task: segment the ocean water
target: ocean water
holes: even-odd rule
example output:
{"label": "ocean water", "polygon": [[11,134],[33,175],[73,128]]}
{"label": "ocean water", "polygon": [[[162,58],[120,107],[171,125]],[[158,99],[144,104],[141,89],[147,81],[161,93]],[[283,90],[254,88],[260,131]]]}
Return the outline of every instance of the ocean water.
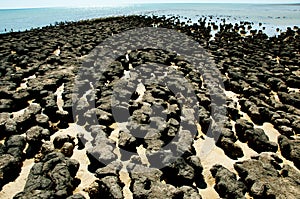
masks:
{"label": "ocean water", "polygon": [[[135,4],[137,5],[132,5],[116,7],[97,7],[75,8],[43,8],[21,9],[0,9],[0,33],[3,33],[13,31],[22,31],[33,28],[47,26],[56,22],[67,21],[76,21],[88,19],[113,16],[130,15],[136,14],[139,15],[155,15],[178,16],[183,16],[189,18],[196,23],[201,16],[212,16],[212,21],[217,21],[217,23],[221,23],[220,19],[225,18],[227,22],[233,23],[237,23],[241,21],[246,21],[253,22],[256,24],[252,27],[258,29],[266,28],[265,32],[270,35],[277,34],[276,29],[277,27],[284,31],[287,27],[300,26],[300,4],[281,5],[261,4]],[[259,27],[257,23],[262,22],[263,26]]]}

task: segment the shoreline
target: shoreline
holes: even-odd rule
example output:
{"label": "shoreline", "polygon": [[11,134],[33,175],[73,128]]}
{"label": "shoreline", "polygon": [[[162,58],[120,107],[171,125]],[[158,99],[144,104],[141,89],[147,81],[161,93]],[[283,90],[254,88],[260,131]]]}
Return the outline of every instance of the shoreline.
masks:
{"label": "shoreline", "polygon": [[[106,7],[75,8],[69,7],[35,8],[24,10],[14,10],[5,10],[6,14],[0,15],[3,20],[0,24],[0,32],[5,34],[5,28],[8,33],[12,28],[14,32],[29,30],[33,28],[40,28],[52,24],[64,22],[76,22],[80,20],[87,20],[93,18],[100,18],[112,16],[149,15],[147,16],[155,15],[159,16],[177,14],[191,18],[193,22],[197,23],[199,14],[206,17],[213,15],[213,22],[217,21],[217,18],[226,18],[226,22],[232,24],[247,20],[256,23],[263,23],[266,27],[267,34],[270,36],[276,35],[275,29],[278,28],[284,31],[289,26],[295,25],[300,26],[298,19],[296,10],[294,10],[292,5],[286,4],[286,7],[279,9],[276,3],[267,5],[263,4],[198,4],[182,4],[171,3],[167,4],[158,4],[136,4],[118,7],[104,8]],[[274,8],[274,12],[264,12],[263,10],[267,9],[268,10]],[[40,15],[44,16],[43,19],[35,19],[35,17]],[[245,12],[249,12],[246,16]]]}
{"label": "shoreline", "polygon": [[[200,18],[197,22],[190,19],[187,20],[187,17],[176,15],[167,15],[157,16],[152,14],[152,16],[163,18],[168,21],[174,21],[174,25],[176,26],[175,20],[181,20],[187,25],[192,25],[196,23],[199,27],[200,23],[200,20],[207,19],[205,26],[205,28],[209,28],[212,34],[211,36],[214,38],[214,34],[219,32],[221,23],[225,26],[228,25],[233,26],[239,24],[243,25],[242,29],[237,29],[240,31],[245,31],[246,34],[238,32],[243,36],[248,36],[253,34],[253,32],[257,33],[266,34],[270,37],[278,37],[281,33],[285,33],[290,29],[294,30],[299,32],[299,28],[298,25],[285,25],[286,29],[284,30],[277,27],[269,27],[268,31],[273,32],[270,34],[267,33],[266,24],[260,22],[256,24],[252,22],[247,19],[234,23],[230,22],[232,20],[228,20],[230,16],[222,18],[223,17],[219,17],[212,15],[207,15],[197,16]],[[144,18],[151,17],[151,15],[143,14],[145,15],[127,15],[109,16],[97,18],[83,19],[75,21],[64,21],[54,22],[54,24],[50,24],[39,27],[30,28],[30,29],[14,31],[10,32],[0,32],[0,37],[2,36],[28,32],[33,32],[50,28],[55,27],[62,27],[70,25],[78,25],[86,23],[93,23],[110,20],[118,18],[135,17],[142,17]],[[212,19],[219,19],[216,21],[212,21]],[[274,33],[276,29],[276,35]],[[248,29],[245,27],[248,26]],[[215,26],[217,27],[215,30]],[[270,30],[273,29],[273,31]],[[39,9],[41,8],[36,8]]]}

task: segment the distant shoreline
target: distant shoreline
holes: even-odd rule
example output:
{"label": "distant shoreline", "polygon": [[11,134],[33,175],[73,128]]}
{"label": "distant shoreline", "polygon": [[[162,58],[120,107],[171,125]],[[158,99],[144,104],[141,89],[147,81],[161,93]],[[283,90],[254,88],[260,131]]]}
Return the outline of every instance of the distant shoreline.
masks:
{"label": "distant shoreline", "polygon": [[155,5],[159,4],[164,5],[178,4],[185,5],[183,4],[190,5],[225,5],[223,4],[230,5],[273,5],[271,6],[276,5],[281,6],[285,5],[292,6],[300,6],[300,3],[138,3],[134,4],[127,4],[116,6],[105,6],[107,5],[101,6],[74,6],[76,7],[70,6],[61,6],[55,7],[57,6],[49,7],[34,7],[16,8],[0,8],[0,11],[7,10],[16,10],[35,9],[46,9],[57,8],[55,9],[64,8],[110,8],[127,7],[131,6],[148,5]]}
{"label": "distant shoreline", "polygon": [[143,15],[149,16],[153,15],[162,16],[184,16],[193,23],[197,23],[200,16],[213,17],[211,20],[216,22],[219,24],[223,22],[218,19],[226,19],[227,22],[233,23],[238,23],[241,21],[250,21],[256,23],[262,23],[266,30],[268,35],[276,35],[275,29],[278,28],[284,31],[288,27],[296,25],[300,27],[299,20],[299,4],[263,4],[229,3],[155,3],[151,4],[130,4],[117,7],[53,7],[10,9],[0,9],[0,34],[11,32],[15,32],[29,30],[33,28],[40,28],[52,24],[63,22],[72,22],[98,18],[118,16]]}

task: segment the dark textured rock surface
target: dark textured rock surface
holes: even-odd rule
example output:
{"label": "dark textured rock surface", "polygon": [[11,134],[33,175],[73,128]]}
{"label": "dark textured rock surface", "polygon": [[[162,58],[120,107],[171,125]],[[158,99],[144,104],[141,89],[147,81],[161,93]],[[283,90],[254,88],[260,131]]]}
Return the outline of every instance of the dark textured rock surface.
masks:
{"label": "dark textured rock surface", "polygon": [[105,167],[101,168],[96,171],[96,176],[98,179],[90,186],[88,190],[90,198],[94,199],[103,197],[106,198],[112,198],[119,199],[123,198],[122,187],[124,186],[122,182],[120,181],[119,176],[119,172],[122,168],[122,163],[120,162],[113,162]]}
{"label": "dark textured rock surface", "polygon": [[265,133],[263,129],[258,129],[256,128],[252,130],[246,130],[245,132],[248,142],[248,146],[258,152],[264,152],[268,151],[272,152],[276,152],[278,148],[277,143],[271,142],[270,142],[268,137]]}
{"label": "dark textured rock surface", "polygon": [[65,157],[62,153],[56,152],[52,152],[44,155],[45,157],[41,159],[41,161],[35,164],[32,168],[30,172],[23,192],[17,194],[14,198],[27,198],[31,197],[50,198],[66,198],[71,195],[73,190],[74,190],[75,180],[74,178],[76,174],[79,167],[79,163],[75,160],[70,159]]}
{"label": "dark textured rock surface", "polygon": [[279,144],[282,155],[289,160],[293,161],[295,165],[299,170],[300,167],[300,141],[299,139],[293,140],[295,139],[290,140],[286,137],[281,135],[278,139]]}
{"label": "dark textured rock surface", "polygon": [[210,170],[212,174],[212,176],[216,179],[216,183],[215,188],[216,190],[222,198],[244,198],[245,194],[247,190],[246,185],[242,182],[238,180],[236,174],[235,174],[231,172],[227,169],[220,165],[214,165]]}
{"label": "dark textured rock surface", "polygon": [[[0,186],[1,188],[8,182],[13,180],[16,176],[16,173],[20,172],[21,168],[21,164],[14,156],[7,154],[2,154],[4,155],[0,155],[1,160],[0,163]],[[13,175],[9,174],[12,173]],[[15,177],[13,177],[14,175]]]}
{"label": "dark textured rock surface", "polygon": [[217,146],[218,146],[224,150],[225,154],[229,157],[233,159],[237,159],[243,157],[244,155],[242,149],[229,138],[223,137],[217,142]]}
{"label": "dark textured rock surface", "polygon": [[16,135],[15,136],[11,136],[5,141],[4,145],[0,144],[0,191],[4,185],[9,182],[14,180],[18,175],[21,170],[22,164],[22,162],[24,158],[23,151],[25,147],[25,141],[24,137]]}
{"label": "dark textured rock surface", "polygon": [[282,160],[278,158],[275,154],[271,155],[267,154],[263,154],[260,156],[254,157],[250,160],[239,162],[234,165],[241,178],[246,185],[248,190],[253,197],[256,198],[299,198],[300,194],[299,189],[299,172],[292,167],[288,165],[279,166]]}
{"label": "dark textured rock surface", "polygon": [[253,129],[254,124],[244,119],[239,119],[238,121],[237,119],[235,126],[236,132],[238,137],[241,142],[246,142],[247,140],[246,134],[246,130]]}
{"label": "dark textured rock surface", "polygon": [[187,186],[183,186],[177,188],[169,184],[166,184],[161,182],[162,172],[156,169],[151,169],[146,172],[147,173],[141,171],[145,170],[141,167],[134,167],[131,174],[132,182],[131,187],[132,185],[133,194],[134,198],[162,198],[182,198],[186,199],[190,197],[193,198],[201,199],[201,197],[197,191],[191,187]]}
{"label": "dark textured rock surface", "polygon": [[45,140],[49,140],[50,138],[50,131],[39,126],[34,126],[27,130],[26,133],[26,139],[28,143],[33,144],[41,143],[43,139]]}
{"label": "dark textured rock surface", "polygon": [[104,177],[99,180],[95,181],[93,185],[89,188],[89,195],[91,199],[104,198],[122,199],[123,198],[122,189],[120,181],[117,176],[108,176]]}

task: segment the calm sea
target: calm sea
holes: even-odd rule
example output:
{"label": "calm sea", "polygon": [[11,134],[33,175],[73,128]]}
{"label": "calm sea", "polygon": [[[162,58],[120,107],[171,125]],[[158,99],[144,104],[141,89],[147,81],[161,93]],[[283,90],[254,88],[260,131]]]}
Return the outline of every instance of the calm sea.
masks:
{"label": "calm sea", "polygon": [[[256,23],[262,22],[264,27],[266,27],[265,32],[270,35],[276,34],[276,28],[278,27],[284,31],[288,26],[300,26],[300,4],[282,5],[248,4],[142,4],[138,5],[134,5],[118,7],[100,7],[78,8],[44,8],[22,9],[0,9],[0,33],[12,31],[21,31],[33,28],[46,26],[50,24],[55,24],[55,22],[68,21],[75,21],[87,19],[112,16],[129,15],[135,14],[142,15],[167,15],[165,16],[175,15],[184,16],[190,18],[196,23],[201,16],[213,16],[212,20],[216,21],[219,18],[226,18],[227,22],[235,23],[241,21],[248,21]],[[254,26],[254,28],[261,29],[258,25]]]}

